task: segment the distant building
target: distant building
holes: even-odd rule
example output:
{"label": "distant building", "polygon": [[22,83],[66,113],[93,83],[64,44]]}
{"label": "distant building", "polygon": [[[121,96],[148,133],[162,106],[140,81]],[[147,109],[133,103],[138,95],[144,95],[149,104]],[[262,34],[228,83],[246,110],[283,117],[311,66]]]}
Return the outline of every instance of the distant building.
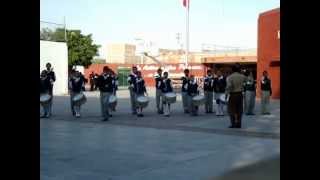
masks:
{"label": "distant building", "polygon": [[130,64],[136,64],[141,63],[138,61],[141,61],[141,57],[135,55],[136,47],[135,45],[125,44],[110,44],[108,45],[107,46],[107,54],[106,61],[107,63]]}

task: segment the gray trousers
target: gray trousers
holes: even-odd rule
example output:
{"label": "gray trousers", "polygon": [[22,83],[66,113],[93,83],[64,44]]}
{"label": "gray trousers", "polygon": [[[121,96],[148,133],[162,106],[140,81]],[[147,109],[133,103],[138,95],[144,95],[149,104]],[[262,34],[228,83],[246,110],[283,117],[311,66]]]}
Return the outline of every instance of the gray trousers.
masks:
{"label": "gray trousers", "polygon": [[266,113],[270,113],[269,111],[270,95],[270,91],[262,91],[261,94],[261,112],[262,114]]}
{"label": "gray trousers", "polygon": [[133,89],[134,88],[129,88],[130,95],[131,107],[132,112],[136,112],[136,102],[135,97],[136,97],[134,92]]}
{"label": "gray trousers", "polygon": [[220,98],[224,93],[215,93],[215,97],[216,103],[217,104],[216,107],[216,115],[224,115],[224,105],[221,101]]}
{"label": "gray trousers", "polygon": [[253,114],[254,109],[255,105],[255,98],[256,96],[255,91],[246,91],[245,94],[245,113],[249,114]]}
{"label": "gray trousers", "polygon": [[188,109],[192,116],[193,115],[197,115],[198,113],[198,106],[194,106],[192,102],[192,100],[194,96],[192,96],[188,95]]}
{"label": "gray trousers", "polygon": [[74,106],[73,98],[75,94],[74,93],[70,91],[70,104],[72,113],[75,113]]}
{"label": "gray trousers", "polygon": [[105,101],[105,99],[110,97],[112,94],[113,93],[105,92],[100,92],[100,97],[101,111],[102,117],[107,118],[109,117],[109,102],[107,101]]}
{"label": "gray trousers", "polygon": [[205,101],[205,111],[208,112],[213,112],[213,92],[209,91],[204,91]]}
{"label": "gray trousers", "polygon": [[49,104],[41,104],[41,105],[43,109],[43,114],[46,115],[44,116],[49,115]]}
{"label": "gray trousers", "polygon": [[187,92],[181,92],[182,99],[183,109],[185,110],[189,110],[189,101],[188,103],[189,99],[188,101],[188,96]]}
{"label": "gray trousers", "polygon": [[48,108],[48,113],[51,117],[52,111],[53,97],[54,97],[53,94],[53,87],[52,85],[52,89],[49,90],[49,94],[51,95],[51,100],[49,101]]}
{"label": "gray trousers", "polygon": [[161,103],[163,106],[164,115],[170,115],[170,103],[167,103],[165,99],[163,97],[162,99],[162,103]]}
{"label": "gray trousers", "polygon": [[163,102],[162,91],[160,89],[156,89],[156,104],[158,112],[161,111],[163,111],[163,105],[162,100]]}
{"label": "gray trousers", "polygon": [[79,105],[75,105],[73,100],[74,96],[78,93],[70,92],[70,101],[71,109],[72,113],[79,113],[80,115],[80,106]]}

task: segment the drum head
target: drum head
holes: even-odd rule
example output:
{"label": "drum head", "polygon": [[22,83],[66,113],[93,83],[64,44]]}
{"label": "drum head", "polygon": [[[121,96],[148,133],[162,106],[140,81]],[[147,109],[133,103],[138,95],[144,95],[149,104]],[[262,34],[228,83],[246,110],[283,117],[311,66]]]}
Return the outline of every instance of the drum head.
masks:
{"label": "drum head", "polygon": [[109,103],[113,103],[117,101],[117,97],[113,95],[112,94],[109,98]]}
{"label": "drum head", "polygon": [[193,96],[193,100],[197,100],[198,101],[199,100],[203,100],[204,98],[204,96],[200,95],[198,95],[194,97]]}
{"label": "drum head", "polygon": [[219,98],[221,101],[225,101],[225,96],[226,98],[225,94],[221,94]]}
{"label": "drum head", "polygon": [[148,102],[148,97],[144,96],[139,96],[138,98],[137,96],[137,101],[142,102]]}
{"label": "drum head", "polygon": [[44,95],[40,95],[40,102],[46,102],[50,100],[51,96],[48,94],[42,94]]}
{"label": "drum head", "polygon": [[168,92],[170,93],[166,93],[165,96],[171,98],[177,97],[176,96],[176,94],[172,92]]}
{"label": "drum head", "polygon": [[77,101],[81,100],[84,96],[82,93],[78,93],[80,94],[75,95],[73,99],[73,101]]}

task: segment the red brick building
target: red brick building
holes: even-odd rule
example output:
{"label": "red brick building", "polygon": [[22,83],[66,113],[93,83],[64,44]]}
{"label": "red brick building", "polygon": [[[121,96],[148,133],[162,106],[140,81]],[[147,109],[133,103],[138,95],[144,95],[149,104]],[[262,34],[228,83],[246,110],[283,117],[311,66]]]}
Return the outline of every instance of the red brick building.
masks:
{"label": "red brick building", "polygon": [[272,98],[280,98],[280,8],[277,8],[260,14],[258,20],[258,38],[257,61],[257,73],[258,87],[258,91],[257,95],[260,96],[260,82],[262,75],[263,71],[267,71],[272,82],[272,92],[273,90]]}

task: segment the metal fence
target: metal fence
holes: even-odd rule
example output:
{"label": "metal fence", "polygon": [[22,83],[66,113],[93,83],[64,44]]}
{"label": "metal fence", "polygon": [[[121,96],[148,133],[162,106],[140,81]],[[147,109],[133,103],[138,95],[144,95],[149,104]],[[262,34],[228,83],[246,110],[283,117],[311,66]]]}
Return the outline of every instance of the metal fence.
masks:
{"label": "metal fence", "polygon": [[66,24],[64,23],[59,24],[59,23],[44,21],[40,20],[40,40],[50,41],[61,42],[66,42],[67,40],[66,28]]}

